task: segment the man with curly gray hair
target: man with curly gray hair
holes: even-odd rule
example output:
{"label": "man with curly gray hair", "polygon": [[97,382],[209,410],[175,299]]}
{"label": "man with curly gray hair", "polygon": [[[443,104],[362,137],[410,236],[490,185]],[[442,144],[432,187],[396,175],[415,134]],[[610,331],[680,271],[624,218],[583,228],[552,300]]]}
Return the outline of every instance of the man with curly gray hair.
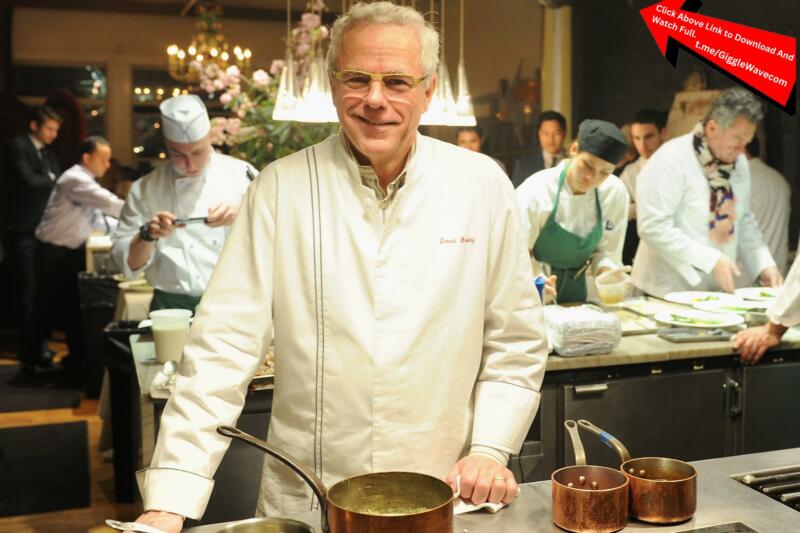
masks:
{"label": "man with curly gray hair", "polygon": [[[418,134],[417,128],[436,86],[438,36],[414,9],[385,2],[358,3],[336,22],[328,62],[334,103],[341,123],[341,131],[322,142],[269,165],[251,185],[192,325],[173,393],[163,413],[158,441],[150,468],[140,473],[145,513],[139,520],[171,533],[180,530],[183,516],[201,517],[213,488],[212,477],[230,441],[216,433],[217,426],[234,424],[241,411],[248,382],[274,341],[275,385],[268,439],[310,466],[328,486],[350,476],[379,471],[416,471],[446,479],[454,489],[460,476],[460,496],[474,503],[511,503],[520,491],[506,463],[510,454],[518,452],[538,408],[547,350],[540,302],[535,292],[513,186],[492,158]],[[317,507],[309,489],[288,467],[265,459],[257,514],[287,516]]]}
{"label": "man with curly gray hair", "polygon": [[[748,285],[757,282],[765,286],[780,286],[783,280],[750,208],[750,174],[745,148],[755,134],[757,124],[764,116],[763,105],[745,89],[736,87],[725,90],[716,98],[706,116],[691,132],[663,144],[647,162],[637,180],[636,199],[640,243],[633,264],[633,280],[635,285],[648,294],[663,296],[670,292],[685,290],[720,290],[732,293],[738,283]],[[742,273],[737,262],[744,268]]]}

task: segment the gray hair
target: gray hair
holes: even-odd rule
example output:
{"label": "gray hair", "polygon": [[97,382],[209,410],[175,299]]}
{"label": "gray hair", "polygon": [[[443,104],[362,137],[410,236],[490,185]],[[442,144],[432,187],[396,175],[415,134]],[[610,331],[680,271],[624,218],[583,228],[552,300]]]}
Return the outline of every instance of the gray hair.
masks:
{"label": "gray hair", "polygon": [[750,123],[756,124],[763,119],[765,113],[763,105],[755,96],[744,88],[737,87],[733,87],[725,90],[715,99],[704,120],[704,124],[713,119],[722,129],[727,129],[739,116],[743,117]]}
{"label": "gray hair", "polygon": [[439,61],[439,34],[430,24],[426,22],[422,14],[412,7],[399,6],[387,1],[369,3],[360,2],[355,4],[344,14],[337,19],[332,27],[330,44],[327,54],[327,63],[329,70],[335,69],[341,45],[341,39],[345,32],[361,24],[398,25],[411,26],[417,30],[421,49],[421,63],[423,76],[427,77],[426,83],[430,83],[431,76],[436,73]]}

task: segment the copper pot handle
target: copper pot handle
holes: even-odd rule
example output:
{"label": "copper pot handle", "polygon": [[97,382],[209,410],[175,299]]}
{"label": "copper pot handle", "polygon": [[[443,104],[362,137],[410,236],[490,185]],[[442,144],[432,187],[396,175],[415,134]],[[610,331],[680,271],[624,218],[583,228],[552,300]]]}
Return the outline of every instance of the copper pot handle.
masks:
{"label": "copper pot handle", "polygon": [[571,420],[565,420],[564,424],[568,432],[571,439],[575,456],[575,464],[581,466],[586,465],[586,457],[584,448],[575,421]]}
{"label": "copper pot handle", "polygon": [[228,426],[219,426],[216,431],[221,435],[242,441],[270,455],[283,463],[290,468],[302,478],[311,488],[320,502],[321,510],[321,526],[324,533],[329,533],[327,513],[328,502],[327,501],[327,490],[321,479],[309,468],[289,454],[281,449],[265,441],[252,436],[234,427]]}
{"label": "copper pot handle", "polygon": [[631,456],[629,452],[622,442],[618,439],[585,419],[578,420],[578,425],[599,436],[601,441],[607,446],[613,448],[617,453],[623,463],[631,459]]}

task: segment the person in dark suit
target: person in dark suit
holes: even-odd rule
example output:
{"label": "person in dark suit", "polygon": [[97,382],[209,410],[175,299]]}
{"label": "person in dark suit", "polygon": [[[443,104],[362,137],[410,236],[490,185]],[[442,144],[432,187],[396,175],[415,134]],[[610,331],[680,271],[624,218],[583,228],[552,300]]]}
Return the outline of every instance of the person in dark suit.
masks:
{"label": "person in dark suit", "polygon": [[[37,241],[34,233],[40,221],[56,179],[60,174],[60,166],[55,154],[47,147],[57,138],[62,118],[49,107],[42,106],[34,110],[34,115],[29,124],[29,133],[13,138],[9,143],[6,161],[8,162],[7,181],[9,196],[8,208],[5,214],[4,226],[6,239],[6,248],[20,295],[20,317],[23,340],[27,337],[34,320],[33,311],[36,291],[35,260]],[[23,384],[34,381],[36,361],[22,360],[20,373],[16,380]]]}
{"label": "person in dark suit", "polygon": [[541,112],[537,130],[540,150],[536,150],[534,153],[525,155],[516,161],[511,179],[515,189],[531,175],[541,170],[554,167],[563,159],[567,157],[563,145],[566,133],[566,119],[560,112],[550,110]]}

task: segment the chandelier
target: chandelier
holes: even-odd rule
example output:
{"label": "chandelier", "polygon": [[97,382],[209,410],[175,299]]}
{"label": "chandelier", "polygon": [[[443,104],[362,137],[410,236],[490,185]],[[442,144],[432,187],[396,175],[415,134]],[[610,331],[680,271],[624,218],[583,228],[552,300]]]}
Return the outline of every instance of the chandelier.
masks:
{"label": "chandelier", "polygon": [[189,46],[185,49],[180,47],[176,44],[171,44],[167,49],[169,74],[177,81],[196,86],[199,82],[199,74],[198,69],[214,64],[223,71],[232,65],[237,66],[243,75],[249,76],[251,72],[251,49],[234,46],[231,52],[222,30],[220,19],[222,14],[222,7],[214,1],[209,1],[198,4],[196,9],[198,34],[194,35]]}

